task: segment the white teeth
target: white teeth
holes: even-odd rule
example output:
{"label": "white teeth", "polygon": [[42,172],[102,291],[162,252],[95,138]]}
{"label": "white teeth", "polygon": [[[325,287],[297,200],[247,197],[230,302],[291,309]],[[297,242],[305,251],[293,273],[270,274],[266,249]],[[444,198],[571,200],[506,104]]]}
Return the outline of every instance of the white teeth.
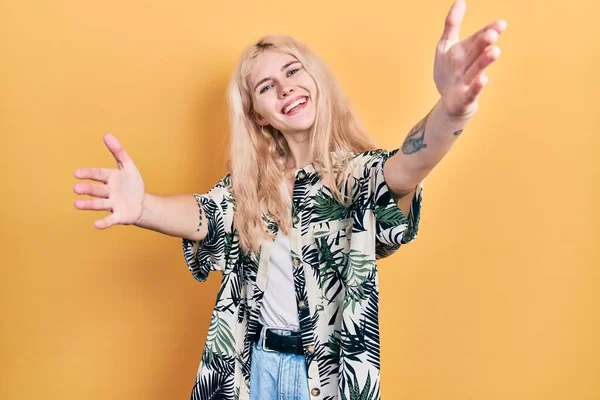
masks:
{"label": "white teeth", "polygon": [[283,110],[283,113],[286,114],[290,111],[297,106],[306,102],[306,98],[301,98],[303,99],[300,99],[291,104]]}

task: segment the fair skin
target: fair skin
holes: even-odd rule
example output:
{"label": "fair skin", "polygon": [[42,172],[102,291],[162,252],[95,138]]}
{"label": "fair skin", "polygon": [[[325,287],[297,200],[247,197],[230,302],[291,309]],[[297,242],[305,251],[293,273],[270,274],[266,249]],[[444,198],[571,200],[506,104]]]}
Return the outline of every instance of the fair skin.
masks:
{"label": "fair skin", "polygon": [[[406,215],[416,186],[424,179],[450,149],[478,108],[478,98],[487,82],[486,69],[500,56],[500,50],[495,44],[499,36],[508,27],[505,20],[496,20],[463,40],[459,41],[459,33],[466,6],[464,0],[456,0],[446,18],[443,34],[436,48],[434,64],[434,79],[440,98],[428,115],[411,130],[402,145],[402,149],[386,162],[384,172],[388,186],[400,208]],[[203,239],[207,233],[207,225],[202,211],[202,227],[198,230],[198,207],[194,198],[189,194],[161,196],[146,193],[142,177],[134,163],[114,136],[109,133],[103,137],[105,144],[116,160],[118,168],[82,168],[75,171],[75,178],[95,181],[101,183],[78,182],[73,189],[75,193],[93,197],[75,200],[75,207],[82,210],[110,211],[110,214],[93,223],[99,230],[118,224],[134,225],[169,235],[196,240]],[[316,95],[316,84],[299,63],[288,64],[297,60],[288,55],[267,51],[258,57],[250,76],[251,83],[260,84],[253,92],[254,106],[256,112],[255,121],[264,126],[270,125],[282,132],[289,144],[295,164],[288,166],[291,172],[310,163],[308,155],[309,132],[315,118],[314,99]],[[309,100],[290,112],[282,111],[289,101],[297,98]]]}
{"label": "fair skin", "polygon": [[[447,16],[444,31],[436,49],[434,64],[434,79],[441,98],[428,115],[412,129],[402,146],[402,150],[390,158],[384,167],[384,174],[393,197],[405,215],[409,212],[410,204],[416,187],[442,159],[463,131],[467,123],[476,113],[478,106],[477,100],[488,80],[485,70],[500,56],[500,50],[495,44],[499,36],[506,28],[506,23],[503,19],[492,22],[463,41],[459,40],[460,26],[464,17],[466,3],[462,0],[454,2]],[[257,58],[250,80],[253,91],[254,106],[257,113],[256,121],[263,126],[271,125],[280,131],[289,143],[296,163],[294,168],[300,168],[309,163],[309,129],[315,117],[314,103],[310,100],[316,93],[316,84],[293,56],[267,50]],[[308,102],[291,116],[286,115],[283,106],[300,97],[308,97]],[[293,176],[288,176],[288,190],[293,190]]]}
{"label": "fair skin", "polygon": [[[317,90],[315,82],[296,58],[290,55],[268,50],[259,55],[254,61],[253,67],[249,79],[249,85],[251,89],[256,122],[263,127],[271,126],[278,130],[285,138],[292,153],[294,165],[288,165],[286,171],[286,181],[290,195],[292,197],[294,175],[294,171],[311,163],[309,155],[310,137],[310,130],[315,121],[316,113],[314,99],[316,99]],[[290,109],[295,104],[299,105]]]}
{"label": "fair skin", "polygon": [[[288,54],[267,50],[259,55],[254,62],[252,71],[249,77],[249,85],[252,90],[256,122],[263,127],[270,125],[282,133],[290,147],[295,164],[287,167],[285,176],[287,188],[291,198],[293,194],[295,171],[311,162],[309,152],[311,128],[314,123],[316,116],[314,101],[317,91],[315,81],[306,71],[296,58]],[[406,216],[410,210],[411,196],[406,195],[396,199],[398,206]]]}
{"label": "fair skin", "polygon": [[424,179],[450,149],[464,129],[467,123],[475,114],[478,108],[478,98],[488,81],[486,73],[488,67],[500,57],[500,50],[496,43],[500,34],[507,28],[507,22],[501,19],[492,22],[462,41],[459,40],[460,26],[463,19],[466,7],[464,0],[458,0],[452,6],[446,18],[444,30],[436,48],[434,63],[434,78],[437,89],[441,97],[428,115],[411,130],[402,145],[402,150],[389,159],[384,168],[384,173],[389,187],[396,199],[410,195],[416,185]]}
{"label": "fair skin", "polygon": [[91,198],[75,200],[75,208],[82,210],[110,211],[109,215],[95,221],[94,226],[99,229],[105,229],[115,225],[133,225],[175,237],[197,240],[203,239],[208,234],[207,225],[205,216],[202,209],[202,224],[198,231],[198,205],[193,196],[186,194],[163,196],[146,193],[144,182],[134,162],[129,156],[118,140],[111,134],[106,134],[103,139],[106,146],[112,154],[118,166],[118,169],[102,168],[80,168],[73,173],[77,179],[86,179],[102,183],[96,184],[86,182],[78,183],[72,188],[76,194],[93,196]]}

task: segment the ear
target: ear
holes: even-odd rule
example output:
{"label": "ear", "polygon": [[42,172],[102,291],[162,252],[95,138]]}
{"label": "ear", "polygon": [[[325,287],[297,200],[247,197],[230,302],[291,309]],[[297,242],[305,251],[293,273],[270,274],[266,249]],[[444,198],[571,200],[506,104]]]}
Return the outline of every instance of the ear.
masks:
{"label": "ear", "polygon": [[257,123],[262,126],[266,126],[269,125],[269,124],[266,119],[265,119],[254,110],[252,110],[252,117],[255,121]]}
{"label": "ear", "polygon": [[258,115],[255,119],[256,122],[260,125],[265,127],[269,125],[269,123],[263,118],[259,116]]}

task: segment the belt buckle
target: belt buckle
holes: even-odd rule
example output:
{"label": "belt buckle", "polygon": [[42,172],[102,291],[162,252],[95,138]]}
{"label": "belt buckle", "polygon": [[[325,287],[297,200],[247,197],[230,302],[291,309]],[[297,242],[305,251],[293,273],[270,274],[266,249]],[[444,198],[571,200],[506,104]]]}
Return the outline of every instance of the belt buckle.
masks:
{"label": "belt buckle", "polygon": [[264,326],[263,325],[262,332],[263,330],[262,335],[263,336],[262,341],[262,347],[263,351],[270,352],[279,352],[276,350],[267,348],[266,346],[267,332],[269,330],[276,330],[291,331],[295,331],[295,329],[291,328],[270,327]]}

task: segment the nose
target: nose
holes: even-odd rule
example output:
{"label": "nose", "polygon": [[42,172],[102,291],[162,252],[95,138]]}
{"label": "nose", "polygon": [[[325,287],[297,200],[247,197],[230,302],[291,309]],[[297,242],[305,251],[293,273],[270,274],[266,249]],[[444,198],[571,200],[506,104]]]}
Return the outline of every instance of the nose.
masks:
{"label": "nose", "polygon": [[280,96],[283,98],[288,96],[293,93],[294,89],[292,86],[282,86],[281,93],[280,91]]}

